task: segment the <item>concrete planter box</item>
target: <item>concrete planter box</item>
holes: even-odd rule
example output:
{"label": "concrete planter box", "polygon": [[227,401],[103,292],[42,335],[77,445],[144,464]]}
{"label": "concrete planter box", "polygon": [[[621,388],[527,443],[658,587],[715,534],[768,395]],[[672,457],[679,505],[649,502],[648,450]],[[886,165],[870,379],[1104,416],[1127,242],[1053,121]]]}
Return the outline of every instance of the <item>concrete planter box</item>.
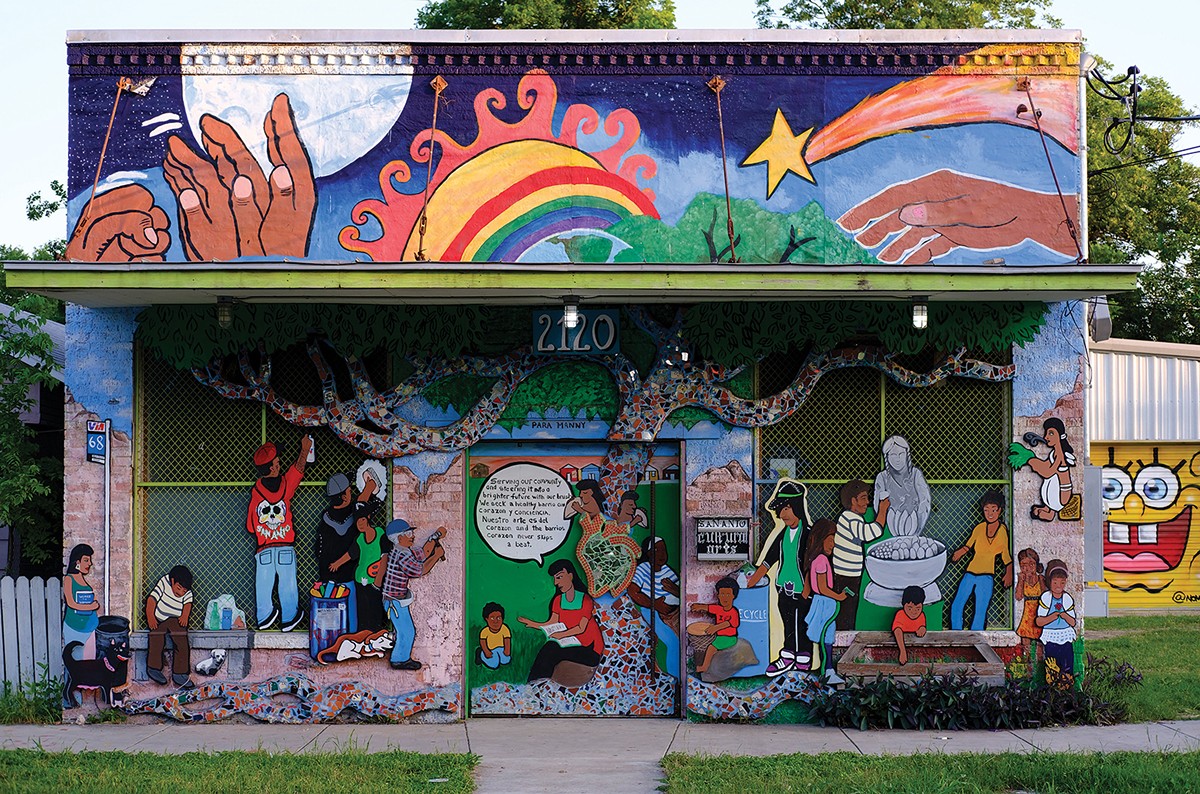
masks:
{"label": "concrete planter box", "polygon": [[909,662],[901,667],[898,662],[898,647],[892,633],[882,631],[859,631],[837,665],[837,671],[842,677],[861,676],[873,679],[878,673],[902,681],[912,681],[927,673],[938,675],[972,671],[987,685],[1001,685],[1004,681],[1005,665],[980,633],[965,631],[931,632],[921,639],[908,634],[905,639]]}

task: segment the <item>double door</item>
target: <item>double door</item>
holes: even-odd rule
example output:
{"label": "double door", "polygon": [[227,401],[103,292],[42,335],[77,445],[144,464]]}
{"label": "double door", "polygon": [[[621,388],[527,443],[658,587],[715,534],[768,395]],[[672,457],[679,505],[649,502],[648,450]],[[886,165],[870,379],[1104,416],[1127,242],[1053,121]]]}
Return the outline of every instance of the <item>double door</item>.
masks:
{"label": "double door", "polygon": [[520,442],[476,445],[468,463],[466,611],[466,676],[469,714],[536,715],[540,714],[665,716],[679,713],[680,466],[678,448],[657,445],[637,479],[618,491],[605,481],[605,444]]}

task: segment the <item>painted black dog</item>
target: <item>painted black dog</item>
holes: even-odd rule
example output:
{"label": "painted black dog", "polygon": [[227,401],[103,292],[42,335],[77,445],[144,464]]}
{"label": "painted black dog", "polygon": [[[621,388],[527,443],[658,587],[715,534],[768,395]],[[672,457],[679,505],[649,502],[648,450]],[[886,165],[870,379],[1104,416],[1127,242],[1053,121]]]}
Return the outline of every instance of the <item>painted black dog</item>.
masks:
{"label": "painted black dog", "polygon": [[62,698],[64,708],[74,708],[77,704],[75,691],[81,689],[99,689],[104,705],[110,707],[115,705],[113,689],[124,685],[127,680],[127,666],[131,656],[127,640],[96,648],[101,657],[93,660],[78,660],[73,657],[73,651],[83,645],[77,641],[70,642],[63,650],[64,678]]}

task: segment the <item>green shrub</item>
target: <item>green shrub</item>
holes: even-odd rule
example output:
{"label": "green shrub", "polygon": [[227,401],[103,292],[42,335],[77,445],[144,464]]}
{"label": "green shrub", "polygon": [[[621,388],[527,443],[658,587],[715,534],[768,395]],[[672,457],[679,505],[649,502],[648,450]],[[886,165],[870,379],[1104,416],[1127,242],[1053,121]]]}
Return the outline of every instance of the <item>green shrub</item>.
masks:
{"label": "green shrub", "polygon": [[1001,686],[984,685],[973,672],[935,676],[929,673],[914,682],[899,682],[880,674],[874,679],[852,678],[844,689],[822,691],[809,704],[809,717],[823,725],[863,729],[886,728],[956,730],[1034,728],[1058,725],[1111,724],[1121,721],[1128,712],[1123,693],[1141,682],[1141,677],[1131,665],[1089,656],[1082,687],[1049,685],[1009,676]]}
{"label": "green shrub", "polygon": [[61,717],[61,703],[62,683],[59,679],[50,677],[47,665],[39,663],[39,674],[32,680],[17,688],[9,681],[3,681],[3,689],[0,693],[0,724],[58,723]]}

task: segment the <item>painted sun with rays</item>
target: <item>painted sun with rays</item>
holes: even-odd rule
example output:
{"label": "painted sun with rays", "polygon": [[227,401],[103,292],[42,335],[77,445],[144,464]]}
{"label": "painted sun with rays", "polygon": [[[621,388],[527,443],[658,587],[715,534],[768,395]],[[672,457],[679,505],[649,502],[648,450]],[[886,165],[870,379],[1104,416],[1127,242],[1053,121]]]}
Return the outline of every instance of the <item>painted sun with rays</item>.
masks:
{"label": "painted sun with rays", "polygon": [[[355,225],[343,228],[338,239],[345,249],[369,255],[375,261],[412,261],[420,249],[430,261],[516,262],[540,244],[577,233],[600,233],[622,220],[638,216],[658,217],[654,193],[638,184],[655,176],[658,164],[646,154],[628,154],[641,135],[640,122],[630,110],[616,109],[602,117],[589,105],[573,104],[566,108],[557,135],[552,127],[559,93],[551,76],[537,69],[523,76],[517,87],[517,103],[527,113],[516,123],[503,122],[492,111],[506,108],[505,96],[493,88],[478,93],[473,104],[479,131],[475,141],[462,145],[442,131],[427,129],[418,134],[409,148],[413,162],[427,164],[436,145],[441,153],[430,177],[426,228],[422,239],[419,227],[425,192],[401,193],[393,185],[407,183],[412,173],[405,161],[391,161],[381,171],[379,179],[383,200],[367,199],[356,204],[351,218]],[[578,135],[592,135],[601,129],[613,143],[601,151],[583,151]],[[383,230],[376,240],[362,240],[360,227],[374,218]]]}

